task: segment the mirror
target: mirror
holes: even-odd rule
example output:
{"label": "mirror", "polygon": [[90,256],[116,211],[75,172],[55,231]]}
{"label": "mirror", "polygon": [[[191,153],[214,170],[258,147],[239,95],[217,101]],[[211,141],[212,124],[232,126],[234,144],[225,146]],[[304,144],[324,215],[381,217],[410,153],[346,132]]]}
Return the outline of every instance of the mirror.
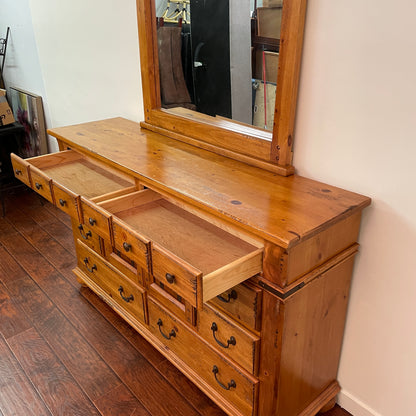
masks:
{"label": "mirror", "polygon": [[[263,78],[263,52],[269,52],[264,46],[266,36],[252,35],[251,27],[252,21],[251,11],[256,4],[256,18],[259,12],[266,2],[272,3],[280,0],[263,0],[261,7],[253,0],[189,0],[189,4],[181,3],[186,7],[178,8],[182,18],[182,26],[188,25],[189,29],[177,26],[175,13],[177,2],[172,1],[169,8],[157,0],[136,0],[139,34],[145,120],[141,126],[159,133],[252,165],[261,167],[283,175],[293,174],[292,157],[293,133],[306,9],[307,0],[284,0],[283,5],[279,6],[281,15],[280,41],[275,37],[268,47],[274,47],[278,54],[278,73],[274,82],[276,86],[274,104],[266,104],[266,108],[274,110],[272,116],[267,116],[268,122],[260,121],[261,128],[248,124],[247,120],[254,119],[254,106],[249,93],[253,98],[252,87],[252,78],[256,73],[254,49],[261,56],[261,74]],[[238,67],[228,63],[228,72],[231,86],[237,82],[234,76],[238,76],[245,86],[228,95],[226,99],[214,99],[217,105],[214,109],[201,111],[205,104],[200,97],[201,93],[194,88],[195,72],[205,72],[209,65],[205,61],[206,42],[201,38],[190,42],[191,55],[189,59],[182,65],[182,55],[167,48],[170,53],[159,61],[159,47],[166,39],[173,44],[168,35],[160,36],[159,28],[173,26],[181,35],[194,32],[193,21],[198,20],[193,4],[205,5],[209,3],[227,3],[223,13],[228,15],[228,26],[238,29],[240,25],[249,43],[235,42],[244,52],[245,69],[232,71]],[[182,80],[178,83],[187,88],[179,88],[183,94],[169,102],[169,91],[164,87],[165,77],[176,77],[175,68],[179,67],[179,62],[182,66]],[[247,18],[233,20],[232,7],[233,2],[238,5],[246,4],[249,8],[237,7],[243,15],[249,14]],[[234,50],[231,46],[229,50],[229,62],[233,60]],[[232,118],[235,114],[236,122],[228,118],[230,106]],[[185,73],[190,67],[191,79]],[[226,31],[231,40],[234,35]],[[269,130],[265,130],[264,126],[269,124],[270,120]],[[183,48],[180,37],[179,49]],[[230,40],[222,43],[232,45]],[[178,78],[173,78],[174,84],[178,82]],[[247,21],[251,24],[247,32]],[[217,53],[220,58],[225,53]],[[279,26],[272,23],[274,29]],[[247,58],[247,50],[251,51]],[[164,70],[170,66],[171,70]]]}
{"label": "mirror", "polygon": [[265,129],[272,130],[273,124],[278,64],[280,32],[282,12],[282,0],[156,0],[156,5],[158,48],[161,91],[161,104],[163,108],[185,107],[213,117],[224,117]]}

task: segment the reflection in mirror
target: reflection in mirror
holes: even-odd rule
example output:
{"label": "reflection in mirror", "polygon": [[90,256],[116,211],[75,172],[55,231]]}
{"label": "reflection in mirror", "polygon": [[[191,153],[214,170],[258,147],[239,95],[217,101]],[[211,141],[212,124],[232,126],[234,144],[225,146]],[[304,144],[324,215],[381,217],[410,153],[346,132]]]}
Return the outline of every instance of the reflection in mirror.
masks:
{"label": "reflection in mirror", "polygon": [[156,0],[161,100],[163,108],[175,108],[175,112],[179,114],[190,109],[209,116],[227,118],[258,127],[272,130],[275,104],[281,18],[282,12],[282,0]]}

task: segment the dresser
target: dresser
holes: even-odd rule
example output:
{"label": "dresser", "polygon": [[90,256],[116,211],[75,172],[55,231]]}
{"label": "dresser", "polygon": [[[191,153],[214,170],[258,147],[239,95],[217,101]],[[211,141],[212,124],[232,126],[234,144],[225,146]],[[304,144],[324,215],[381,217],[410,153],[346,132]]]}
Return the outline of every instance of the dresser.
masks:
{"label": "dresser", "polygon": [[14,175],[71,217],[77,258],[74,274],[80,283],[93,291],[230,416],[300,416],[313,415],[332,406],[340,387],[336,380],[348,301],[350,284],[362,211],[370,202],[369,198],[296,175],[286,177],[191,145],[143,128],[137,123],[119,118],[51,129],[49,133],[58,139],[60,152],[24,160],[12,154]]}

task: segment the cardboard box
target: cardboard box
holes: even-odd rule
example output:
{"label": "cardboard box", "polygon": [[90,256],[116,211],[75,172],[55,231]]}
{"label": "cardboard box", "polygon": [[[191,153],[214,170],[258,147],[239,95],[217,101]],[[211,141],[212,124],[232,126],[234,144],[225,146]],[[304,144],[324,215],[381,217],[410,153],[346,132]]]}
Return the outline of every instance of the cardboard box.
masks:
{"label": "cardboard box", "polygon": [[276,39],[280,39],[281,24],[282,18],[282,7],[258,7],[257,10],[257,20],[258,28],[257,26],[258,36],[272,38]]}
{"label": "cardboard box", "polygon": [[15,120],[13,116],[13,113],[10,107],[6,98],[6,91],[2,89],[0,89],[0,126],[11,124],[15,122]]}
{"label": "cardboard box", "polygon": [[[268,51],[264,51],[265,56],[266,82],[277,83],[278,62],[279,58],[279,53]],[[263,80],[263,50],[256,50],[256,67],[255,74],[254,78],[261,80]]]}
{"label": "cardboard box", "polygon": [[282,7],[283,5],[283,0],[263,0],[263,2],[262,6],[265,7],[273,7],[277,6]]}

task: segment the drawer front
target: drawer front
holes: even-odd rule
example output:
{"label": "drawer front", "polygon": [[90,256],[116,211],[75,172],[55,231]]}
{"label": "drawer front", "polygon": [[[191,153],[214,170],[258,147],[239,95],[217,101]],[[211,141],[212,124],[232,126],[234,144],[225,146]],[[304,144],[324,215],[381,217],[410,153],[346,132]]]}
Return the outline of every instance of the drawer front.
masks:
{"label": "drawer front", "polygon": [[102,256],[118,270],[132,281],[137,284],[143,287],[146,286],[145,281],[144,274],[147,273],[147,269],[145,270],[140,267],[137,267],[137,264],[132,260],[119,251],[114,249],[112,245],[109,241],[105,239],[101,239],[101,250]]}
{"label": "drawer front", "polygon": [[42,172],[38,169],[31,165],[29,169],[31,183],[32,185],[32,189],[34,190],[50,202],[54,203],[52,191],[52,180]]}
{"label": "drawer front", "polygon": [[52,189],[56,206],[63,211],[78,221],[80,220],[79,211],[78,207],[80,202],[80,198],[74,193],[63,186],[59,184],[52,181]]}
{"label": "drawer front", "polygon": [[114,247],[129,258],[135,261],[139,267],[148,268],[148,257],[150,250],[150,244],[148,240],[129,228],[121,221],[117,217],[112,217],[112,229],[113,233]]}
{"label": "drawer front", "polygon": [[231,316],[236,319],[245,326],[260,332],[261,317],[262,290],[248,282],[246,282],[235,286],[231,289],[214,298],[209,302],[224,311]]}
{"label": "drawer front", "polygon": [[153,276],[157,284],[161,283],[190,303],[193,307],[202,308],[202,273],[156,244],[152,244],[152,267]]}
{"label": "drawer front", "polygon": [[81,196],[81,209],[82,215],[81,215],[83,223],[87,225],[94,231],[104,238],[110,239],[110,221],[111,215],[107,212],[95,204],[89,201]]}
{"label": "drawer front", "polygon": [[11,156],[11,160],[15,177],[24,183],[31,188],[31,184],[30,180],[28,163],[24,161],[25,160],[21,158],[12,153]]}
{"label": "drawer front", "polygon": [[73,234],[75,238],[81,241],[93,250],[98,253],[102,253],[100,239],[99,235],[89,227],[85,224],[80,224],[77,219],[72,219],[72,226]]}
{"label": "drawer front", "polygon": [[204,382],[221,395],[223,399],[231,403],[240,411],[242,415],[251,416],[254,414],[254,404],[257,394],[258,380],[241,370],[239,370],[209,347],[205,342],[178,320],[174,318],[155,301],[149,297],[148,305],[149,311],[149,321],[150,331],[172,351],[176,355],[195,371],[198,375],[204,379]]}
{"label": "drawer front", "polygon": [[78,241],[77,246],[78,267],[95,283],[100,287],[123,309],[142,322],[146,322],[145,303],[145,291],[133,283],[119,272],[114,267],[92,251],[82,243]]}
{"label": "drawer front", "polygon": [[251,373],[256,375],[258,359],[260,338],[252,334],[241,326],[231,320],[224,314],[209,305],[205,304],[202,311],[198,311],[197,326],[198,332],[204,339],[221,352],[225,354],[235,361],[242,367]]}

